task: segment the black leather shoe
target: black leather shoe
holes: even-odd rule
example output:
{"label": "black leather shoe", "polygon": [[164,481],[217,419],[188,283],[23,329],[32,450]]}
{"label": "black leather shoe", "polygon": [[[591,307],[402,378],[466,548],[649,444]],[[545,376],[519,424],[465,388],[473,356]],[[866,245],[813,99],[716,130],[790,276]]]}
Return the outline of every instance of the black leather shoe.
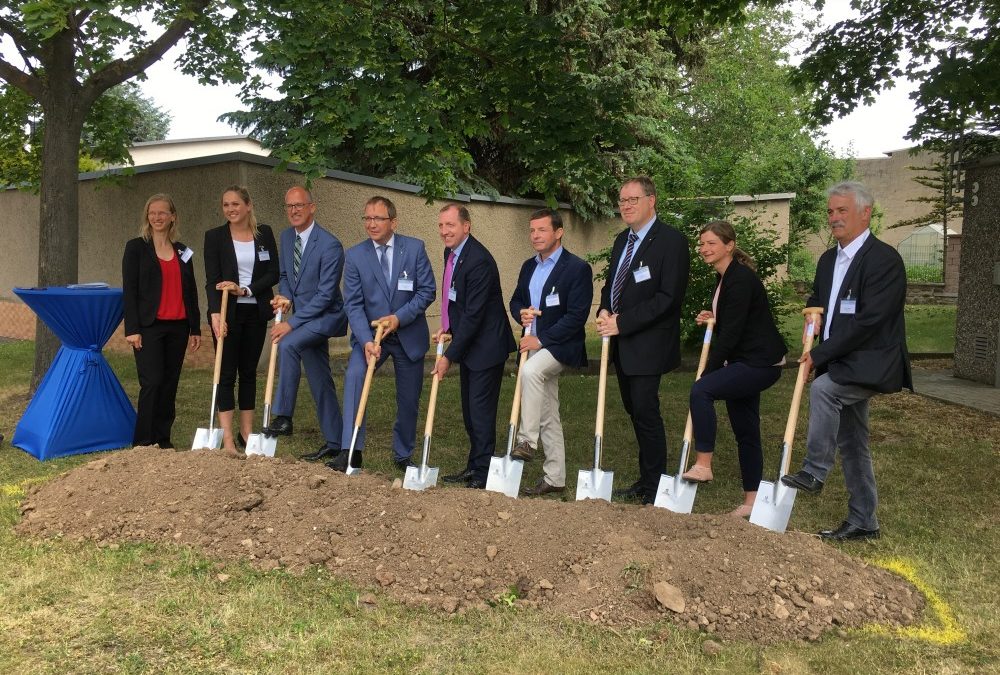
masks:
{"label": "black leather shoe", "polygon": [[828,539],[838,541],[854,540],[877,539],[880,537],[880,529],[867,530],[844,521],[836,530],[824,530],[819,532],[819,536],[823,539]]}
{"label": "black leather shoe", "polygon": [[[349,451],[341,451],[333,460],[326,462],[326,466],[336,471],[345,472],[347,468]],[[362,468],[363,464],[362,452],[355,450],[351,458],[351,468]]]}
{"label": "black leather shoe", "polygon": [[442,476],[442,481],[448,483],[460,483],[467,482],[474,478],[476,473],[471,470],[467,469],[461,473]]}
{"label": "black leather shoe", "polygon": [[292,435],[293,431],[293,427],[291,418],[287,416],[276,416],[264,430],[264,434],[269,437],[273,437],[285,435]]}
{"label": "black leather shoe", "polygon": [[404,471],[409,467],[418,466],[411,460],[410,456],[405,458],[395,458],[393,461],[396,467]]}
{"label": "black leather shoe", "polygon": [[239,433],[238,431],[237,438],[237,442],[240,447],[245,449],[247,444],[246,440],[240,431]]}
{"label": "black leather shoe", "polygon": [[785,486],[794,488],[810,494],[818,494],[823,488],[824,482],[816,478],[804,470],[801,470],[794,474],[788,474],[781,477],[781,481]]}
{"label": "black leather shoe", "polygon": [[331,448],[325,444],[316,451],[302,456],[301,459],[308,461],[333,460],[343,451],[339,448]]}
{"label": "black leather shoe", "polygon": [[612,498],[619,500],[635,500],[641,498],[645,492],[641,485],[637,482],[627,488],[612,491]]}
{"label": "black leather shoe", "polygon": [[549,484],[542,477],[535,486],[522,489],[522,494],[529,496],[540,496],[548,494],[563,494],[565,491],[565,486],[561,487],[556,487]]}
{"label": "black leather shoe", "polygon": [[466,483],[465,487],[472,489],[485,489],[486,485],[486,480],[473,478]]}

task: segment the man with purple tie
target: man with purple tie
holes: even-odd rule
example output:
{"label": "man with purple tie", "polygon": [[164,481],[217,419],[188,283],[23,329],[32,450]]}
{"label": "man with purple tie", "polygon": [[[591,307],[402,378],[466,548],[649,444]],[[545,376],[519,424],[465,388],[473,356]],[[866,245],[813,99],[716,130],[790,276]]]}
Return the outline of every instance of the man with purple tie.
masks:
{"label": "man with purple tie", "polygon": [[496,442],[496,417],[505,360],[516,346],[505,310],[497,265],[489,251],[471,235],[471,217],[466,207],[452,204],[442,208],[439,214],[439,233],[446,248],[444,254],[445,266],[442,289],[442,328],[433,338],[443,333],[451,333],[452,339],[444,355],[436,364],[433,372],[444,378],[453,362],[460,363],[460,382],[463,417],[470,444],[469,457],[465,469],[457,474],[443,476],[442,480],[451,483],[464,483],[468,488],[485,489],[490,460],[494,453]]}

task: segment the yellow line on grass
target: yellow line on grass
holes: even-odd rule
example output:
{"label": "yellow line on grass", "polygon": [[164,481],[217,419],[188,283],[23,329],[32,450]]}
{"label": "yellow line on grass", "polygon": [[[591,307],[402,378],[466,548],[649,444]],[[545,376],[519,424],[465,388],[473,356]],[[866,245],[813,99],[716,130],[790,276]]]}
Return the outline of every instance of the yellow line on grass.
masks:
{"label": "yellow line on grass", "polygon": [[949,605],[917,573],[916,569],[911,563],[898,558],[872,560],[874,564],[898,575],[913,584],[926,598],[929,616],[923,625],[898,628],[891,628],[880,625],[870,625],[863,628],[864,631],[879,634],[895,633],[901,636],[943,646],[958,644],[966,641],[967,635],[959,626]]}

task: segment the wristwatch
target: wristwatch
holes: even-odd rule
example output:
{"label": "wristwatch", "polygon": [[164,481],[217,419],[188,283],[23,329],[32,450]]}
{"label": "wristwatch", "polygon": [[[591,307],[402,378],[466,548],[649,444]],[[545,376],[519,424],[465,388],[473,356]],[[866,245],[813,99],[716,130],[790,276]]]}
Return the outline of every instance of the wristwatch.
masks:
{"label": "wristwatch", "polygon": [[252,294],[249,288],[244,286],[245,287],[240,287],[242,292],[242,297],[252,297]]}

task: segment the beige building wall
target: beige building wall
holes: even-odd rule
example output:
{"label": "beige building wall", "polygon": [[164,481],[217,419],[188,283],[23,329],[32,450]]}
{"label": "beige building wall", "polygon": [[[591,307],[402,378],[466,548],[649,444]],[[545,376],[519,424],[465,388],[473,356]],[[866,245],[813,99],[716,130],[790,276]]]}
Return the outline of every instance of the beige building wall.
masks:
{"label": "beige building wall", "polygon": [[[196,277],[204,284],[204,267],[199,259],[205,231],[224,223],[220,207],[221,192],[230,185],[248,186],[259,222],[270,224],[277,234],[287,226],[283,206],[286,189],[303,183],[303,176],[296,171],[274,172],[275,161],[239,153],[172,164],[167,168],[137,167],[134,174],[106,184],[90,177],[80,181],[80,218],[79,281],[101,281],[121,286],[121,257],[126,240],[137,236],[143,207],[148,196],[161,191],[172,195],[178,208],[180,239],[195,251]],[[448,200],[427,203],[414,186],[336,172],[313,182],[313,193],[317,206],[317,222],[338,237],[346,248],[368,239],[361,224],[364,203],[375,194],[387,196],[398,206],[399,232],[425,240],[436,280],[443,275],[443,248],[437,233],[437,212]],[[38,196],[8,189],[0,193],[0,230],[8,244],[0,271],[0,336],[24,338],[34,334],[24,323],[33,317],[10,290],[16,286],[35,286],[37,278],[38,234]],[[459,195],[454,201],[468,206],[473,218],[472,233],[491,250],[498,263],[505,299],[512,294],[522,262],[534,254],[527,237],[528,217],[542,202]],[[564,247],[581,257],[606,247],[623,225],[616,219],[585,221],[567,208],[562,210],[565,223]],[[790,194],[731,198],[737,214],[755,216],[761,223],[772,223],[786,242]],[[428,309],[428,322],[433,332],[440,325],[439,299]],[[126,349],[120,327],[109,347]],[[193,361],[208,364],[212,350],[203,348]],[[332,350],[347,350],[347,339],[332,340]],[[202,312],[206,306],[204,287],[198,288]],[[594,284],[596,304],[601,284]]]}
{"label": "beige building wall", "polygon": [[[909,148],[886,152],[884,157],[855,159],[855,179],[867,186],[875,196],[877,207],[883,212],[881,228],[878,237],[895,248],[914,231],[914,226],[891,228],[894,223],[914,218],[929,213],[930,205],[912,200],[922,197],[933,197],[936,191],[924,186],[913,179],[921,173],[908,167],[931,167],[936,157],[923,149],[911,156]],[[807,239],[806,246],[816,257],[831,245],[829,231],[825,229]],[[948,223],[948,229],[961,234],[963,221],[959,218]]]}

